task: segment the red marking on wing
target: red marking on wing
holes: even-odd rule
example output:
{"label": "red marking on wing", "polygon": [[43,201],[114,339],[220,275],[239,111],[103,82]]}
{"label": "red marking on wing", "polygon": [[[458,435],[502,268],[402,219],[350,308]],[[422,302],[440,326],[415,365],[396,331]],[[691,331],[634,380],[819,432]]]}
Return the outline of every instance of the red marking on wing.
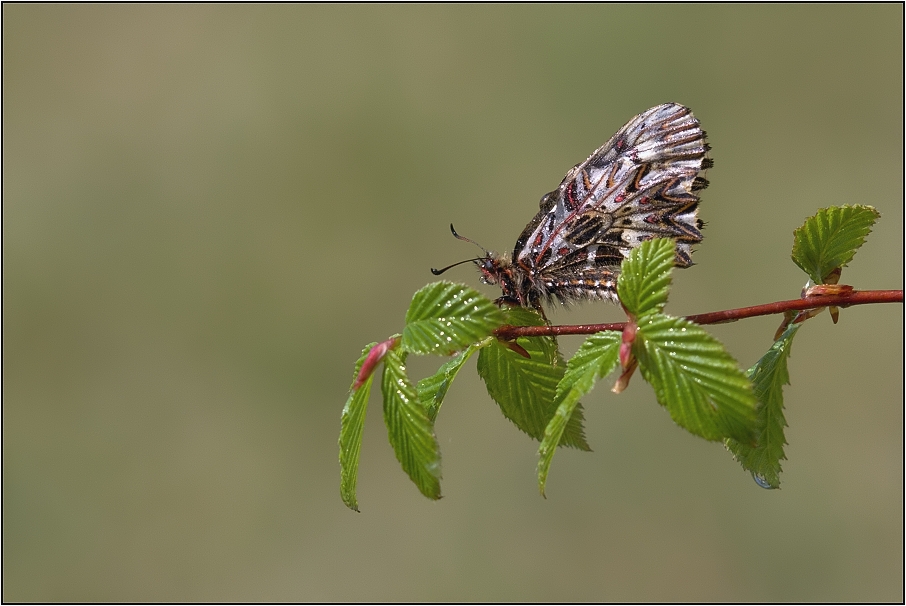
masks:
{"label": "red marking on wing", "polygon": [[571,181],[568,185],[566,189],[566,198],[567,206],[570,210],[574,210],[578,207],[574,196],[574,190],[575,182]]}

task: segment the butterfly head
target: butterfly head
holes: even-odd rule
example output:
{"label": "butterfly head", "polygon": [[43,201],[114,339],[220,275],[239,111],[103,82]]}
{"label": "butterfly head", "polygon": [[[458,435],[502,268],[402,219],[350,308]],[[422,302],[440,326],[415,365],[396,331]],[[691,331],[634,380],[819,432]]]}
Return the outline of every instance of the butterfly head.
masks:
{"label": "butterfly head", "polygon": [[485,249],[475,242],[458,234],[451,223],[450,229],[456,238],[476,245],[483,251],[484,256],[465,260],[453,264],[439,270],[432,268],[431,270],[434,275],[439,275],[451,268],[464,263],[473,262],[480,271],[482,282],[489,285],[498,285],[503,293],[502,301],[524,305],[517,286],[516,272],[510,259],[505,256],[496,254]]}

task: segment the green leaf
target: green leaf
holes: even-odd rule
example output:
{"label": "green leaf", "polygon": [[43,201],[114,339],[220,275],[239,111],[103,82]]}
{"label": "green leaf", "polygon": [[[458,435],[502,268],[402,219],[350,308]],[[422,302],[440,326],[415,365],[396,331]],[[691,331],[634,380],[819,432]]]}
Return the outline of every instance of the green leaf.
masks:
{"label": "green leaf", "polygon": [[505,307],[501,309],[504,317],[504,323],[515,326],[541,326],[546,324],[545,320],[538,311],[530,308],[520,307]]}
{"label": "green leaf", "polygon": [[505,321],[503,314],[494,303],[476,291],[466,286],[444,282],[437,282],[420,289],[414,296],[406,316],[406,325],[402,337],[402,347],[405,351],[418,354],[430,354],[451,355],[488,336]]}
{"label": "green leaf", "polygon": [[644,377],[654,388],[658,401],[667,408],[675,422],[689,431],[708,440],[722,440],[729,437],[751,444],[754,438],[756,400],[749,381],[720,343],[697,325],[684,319],[658,314],[653,314],[639,321],[639,328],[633,348]]}
{"label": "green leaf", "polygon": [[794,231],[794,243],[792,253],[792,260],[808,274],[814,283],[821,284],[837,269],[847,265],[864,242],[874,223],[880,216],[877,210],[870,206],[857,205],[825,208],[820,210],[813,216],[807,219],[801,227]]}
{"label": "green leaf", "polygon": [[[502,343],[496,340],[481,350],[477,364],[479,376],[485,381],[489,394],[499,405],[504,415],[520,429],[537,440],[542,440],[547,426],[555,414],[557,406],[554,400],[557,386],[565,372],[566,364],[559,352],[554,338],[549,337],[518,338],[517,343],[527,351],[531,358],[526,358],[508,348]],[[569,420],[558,444],[590,451],[582,425],[584,419],[581,406],[577,406]]]}
{"label": "green leaf", "polygon": [[[471,355],[480,349],[481,345],[471,345],[465,350],[441,366],[435,374],[419,381],[417,387],[419,400],[425,408],[429,421],[433,424],[438,412],[451,383],[461,368]],[[491,343],[491,338],[487,338],[485,345]]]}
{"label": "green leaf", "polygon": [[546,480],[555,450],[555,445],[559,443],[568,423],[571,418],[580,398],[589,392],[597,379],[605,377],[616,367],[621,339],[620,333],[611,331],[597,333],[586,340],[569,362],[564,375],[557,387],[555,399],[556,413],[547,426],[539,450],[538,476],[540,493],[544,494]]}
{"label": "green leaf", "polygon": [[433,431],[433,427],[424,409],[418,400],[417,392],[406,375],[405,363],[405,352],[401,353],[391,349],[384,359],[384,369],[382,377],[382,388],[384,399],[384,416],[391,444],[402,467],[423,494],[432,499],[439,499],[441,470],[439,446]]}
{"label": "green leaf", "polygon": [[639,247],[632,250],[628,258],[623,261],[617,287],[620,302],[634,317],[639,318],[645,314],[661,311],[667,301],[675,255],[675,240],[668,238],[657,238],[642,243]]}
{"label": "green leaf", "polygon": [[793,338],[802,323],[796,323],[789,326],[767,352],[746,374],[753,382],[754,393],[759,402],[757,410],[757,441],[754,446],[731,439],[726,440],[726,446],[743,467],[760,480],[759,484],[779,489],[780,483],[779,475],[782,471],[780,461],[786,459],[783,448],[785,443],[784,429],[787,425],[783,412],[783,386],[789,384],[787,361],[790,355]]}
{"label": "green leaf", "polygon": [[[352,389],[342,412],[339,445],[340,451],[339,458],[341,469],[341,495],[344,502],[351,509],[359,512],[356,497],[357,475],[365,417],[373,376],[369,376],[367,380],[357,389]],[[363,363],[369,352],[377,343],[371,343],[364,348],[360,357],[357,361],[353,375],[353,385],[356,380]]]}

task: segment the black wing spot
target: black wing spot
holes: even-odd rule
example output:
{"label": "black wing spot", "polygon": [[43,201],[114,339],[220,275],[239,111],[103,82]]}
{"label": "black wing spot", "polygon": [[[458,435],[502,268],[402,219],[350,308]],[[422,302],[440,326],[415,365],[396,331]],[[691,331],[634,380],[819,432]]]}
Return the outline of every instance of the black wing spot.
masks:
{"label": "black wing spot", "polygon": [[708,187],[709,183],[707,179],[700,177],[695,177],[691,187],[692,191],[699,191],[704,189]]}
{"label": "black wing spot", "polygon": [[[601,236],[599,240],[601,244],[609,242],[616,243],[621,243],[623,242],[621,234],[621,231],[611,229]],[[626,221],[632,222],[628,220],[624,220],[624,225]]]}
{"label": "black wing spot", "polygon": [[623,256],[617,247],[599,246],[596,252],[594,260],[595,266],[600,267],[619,267],[623,259]]}
{"label": "black wing spot", "polygon": [[583,246],[593,241],[605,227],[603,219],[600,215],[592,214],[586,214],[579,217],[564,236],[567,241],[579,247]]}
{"label": "black wing spot", "polygon": [[710,158],[706,158],[702,160],[701,169],[704,170],[712,168],[714,165],[714,160]]}

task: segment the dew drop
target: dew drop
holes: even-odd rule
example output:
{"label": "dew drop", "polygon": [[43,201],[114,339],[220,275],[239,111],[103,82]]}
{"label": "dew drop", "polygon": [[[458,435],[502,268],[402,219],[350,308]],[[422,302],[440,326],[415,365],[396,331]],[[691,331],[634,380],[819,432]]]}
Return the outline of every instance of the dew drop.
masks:
{"label": "dew drop", "polygon": [[761,487],[765,489],[774,489],[774,487],[770,485],[764,477],[758,474],[753,473],[752,476],[755,482]]}

